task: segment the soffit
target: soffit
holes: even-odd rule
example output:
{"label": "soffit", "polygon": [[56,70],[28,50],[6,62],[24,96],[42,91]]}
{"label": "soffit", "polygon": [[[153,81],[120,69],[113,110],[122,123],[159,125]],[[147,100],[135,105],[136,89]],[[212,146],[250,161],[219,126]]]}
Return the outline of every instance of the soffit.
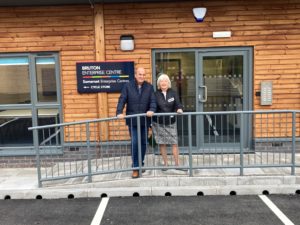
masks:
{"label": "soffit", "polygon": [[70,5],[85,4],[89,4],[91,5],[101,3],[134,3],[153,2],[174,2],[174,0],[21,0],[23,1],[17,0],[0,0],[0,6],[36,6],[55,5]]}

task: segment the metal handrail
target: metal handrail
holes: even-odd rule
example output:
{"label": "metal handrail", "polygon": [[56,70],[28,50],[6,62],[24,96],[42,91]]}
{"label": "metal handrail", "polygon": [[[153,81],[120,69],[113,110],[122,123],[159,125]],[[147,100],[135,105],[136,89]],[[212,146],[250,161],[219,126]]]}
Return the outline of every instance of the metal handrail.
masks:
{"label": "metal handrail", "polygon": [[[297,160],[298,148],[297,141],[300,134],[300,110],[260,110],[258,111],[233,111],[211,112],[185,112],[181,114],[173,113],[154,113],[155,117],[168,116],[176,116],[177,120],[181,166],[172,165],[173,161],[171,151],[168,156],[171,165],[167,169],[186,169],[190,171],[181,175],[195,176],[203,169],[239,169],[238,175],[247,175],[247,169],[252,168],[260,169],[265,168],[277,168],[281,174],[286,173],[295,175],[300,164]],[[142,176],[143,167],[131,168],[131,148],[128,144],[130,139],[128,131],[123,122],[125,120],[114,117],[97,119],[32,127],[28,129],[33,131],[34,145],[36,153],[39,186],[41,187],[43,181],[47,181],[77,177],[88,177],[88,182],[92,182],[92,176],[96,175],[125,173],[137,168]],[[145,169],[152,171],[157,171],[165,168],[160,164],[161,160],[157,145],[156,147],[153,142],[148,144],[148,151],[146,156]],[[52,143],[52,139],[56,138],[62,132],[66,140],[60,140],[60,146],[63,150],[63,154],[57,155],[56,151],[48,150],[46,157],[43,153]],[[139,124],[146,114],[137,114],[123,117],[129,121],[134,119]],[[99,133],[102,125],[107,128],[110,124],[110,130],[105,134]],[[139,161],[141,166],[141,138],[139,134]],[[249,125],[254,129],[250,135],[248,121],[254,121]],[[200,124],[204,130],[199,131],[195,123]],[[103,140],[101,136],[105,136],[105,145]],[[280,142],[283,138],[286,142]],[[285,171],[290,168],[290,172]]]}

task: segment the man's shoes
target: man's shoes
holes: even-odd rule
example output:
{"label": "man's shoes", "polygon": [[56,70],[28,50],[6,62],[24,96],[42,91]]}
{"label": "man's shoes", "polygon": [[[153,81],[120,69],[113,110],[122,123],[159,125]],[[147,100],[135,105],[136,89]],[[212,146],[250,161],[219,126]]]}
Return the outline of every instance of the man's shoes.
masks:
{"label": "man's shoes", "polygon": [[134,177],[134,179],[139,177],[139,171],[137,170],[133,170],[132,177],[133,179]]}

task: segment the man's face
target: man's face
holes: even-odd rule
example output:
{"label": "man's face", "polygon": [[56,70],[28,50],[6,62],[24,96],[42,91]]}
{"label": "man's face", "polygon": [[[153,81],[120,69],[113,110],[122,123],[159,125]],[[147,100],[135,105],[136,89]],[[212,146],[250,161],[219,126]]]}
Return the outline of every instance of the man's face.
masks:
{"label": "man's face", "polygon": [[141,85],[145,80],[145,75],[146,77],[145,70],[142,68],[138,68],[140,69],[137,69],[135,76],[135,78],[138,84]]}

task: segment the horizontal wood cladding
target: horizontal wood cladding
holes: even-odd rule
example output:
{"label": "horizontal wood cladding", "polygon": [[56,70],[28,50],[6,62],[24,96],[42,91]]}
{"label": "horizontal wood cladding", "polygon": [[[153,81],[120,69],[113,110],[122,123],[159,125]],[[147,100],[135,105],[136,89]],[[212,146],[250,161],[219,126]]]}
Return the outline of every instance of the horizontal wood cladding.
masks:
{"label": "horizontal wood cladding", "polygon": [[88,6],[51,6],[47,7],[26,7],[0,8],[0,49],[1,53],[10,52],[23,52],[50,51],[59,52],[60,57],[63,109],[65,122],[97,118],[97,110],[95,106],[97,102],[96,96],[92,94],[82,95],[78,94],[77,90],[76,71],[76,62],[81,61],[94,61],[95,57],[94,48],[94,33],[93,10]]}
{"label": "horizontal wood cladding", "polygon": [[[300,103],[300,29],[300,1],[240,1],[229,1],[207,0],[205,1],[189,1],[169,3],[143,4],[105,5],[104,10],[105,20],[106,56],[107,60],[124,59],[134,60],[139,65],[146,66],[150,71],[151,57],[151,49],[162,48],[188,48],[246,46],[252,46],[254,50],[253,93],[253,109],[300,109]],[[260,98],[255,96],[255,92],[260,91],[260,82],[264,80],[273,80],[273,106],[259,106]],[[135,38],[135,50],[129,53],[119,51],[119,39],[121,34],[132,34]],[[195,7],[207,7],[207,13],[203,23],[196,23],[191,10]],[[232,38],[213,39],[211,33],[215,31],[232,31]],[[113,95],[110,100],[111,108],[115,104],[117,96]],[[113,107],[109,112],[113,113]]]}
{"label": "horizontal wood cladding", "polygon": [[[252,46],[254,50],[253,67],[253,97],[253,109],[300,109],[300,0],[283,0],[242,0],[224,1],[218,0],[204,0],[202,1],[186,1],[167,3],[146,3],[104,4],[104,18],[105,60],[133,60],[136,66],[142,66],[146,68],[146,80],[152,83],[151,54],[153,49],[226,47]],[[95,61],[95,29],[93,9],[88,5],[82,6],[16,7],[0,7],[0,53],[50,51],[59,52],[60,56],[63,108],[65,122],[98,118],[98,94],[78,94],[77,90],[76,71],[75,63],[81,61]],[[260,97],[255,96],[256,91],[260,91],[260,82],[264,80],[273,80],[273,106],[260,106]],[[131,52],[121,52],[119,45],[121,34],[133,34],[135,39],[135,50]],[[116,105],[119,97],[119,93],[108,93],[107,97],[108,117],[115,117]],[[207,7],[207,15],[202,23],[196,23],[192,13],[193,7]],[[232,38],[213,39],[211,33],[215,31],[232,31]],[[128,139],[128,134],[124,121],[120,121],[122,138]],[[116,129],[113,124],[108,123],[110,139],[115,136]],[[75,140],[79,139],[71,131],[70,136]],[[98,127],[94,127],[95,132],[102,130]]]}

